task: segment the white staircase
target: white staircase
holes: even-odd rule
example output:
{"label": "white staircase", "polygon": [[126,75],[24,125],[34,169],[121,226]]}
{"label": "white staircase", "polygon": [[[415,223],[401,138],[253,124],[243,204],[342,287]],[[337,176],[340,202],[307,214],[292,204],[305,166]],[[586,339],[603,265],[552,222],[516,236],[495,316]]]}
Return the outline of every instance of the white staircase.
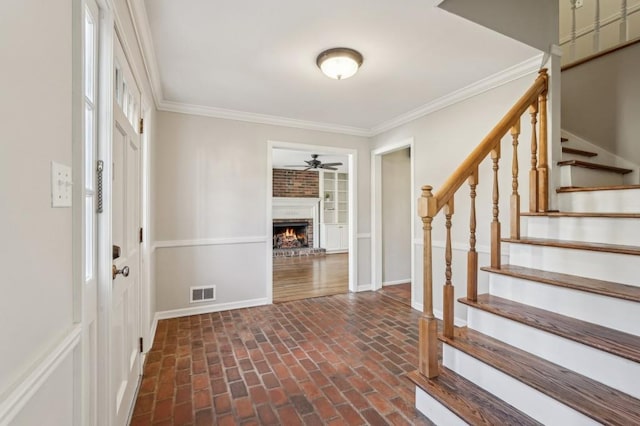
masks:
{"label": "white staircase", "polygon": [[[478,295],[478,301],[460,299],[468,308],[467,327],[457,329],[453,340],[439,336],[443,346],[441,375],[434,379],[412,376],[416,384],[416,407],[436,424],[523,424],[568,425],[606,424],[640,425],[640,186],[622,186],[622,181],[614,183],[615,187],[592,187],[597,182],[610,182],[598,171],[587,178],[573,171],[568,172],[571,188],[559,189],[561,212],[524,214],[521,219],[521,236],[519,240],[503,239],[502,251],[509,254],[509,263],[498,269],[481,268],[489,274],[489,294]],[[594,170],[590,167],[567,165],[569,169]],[[623,175],[610,169],[604,174]]]}

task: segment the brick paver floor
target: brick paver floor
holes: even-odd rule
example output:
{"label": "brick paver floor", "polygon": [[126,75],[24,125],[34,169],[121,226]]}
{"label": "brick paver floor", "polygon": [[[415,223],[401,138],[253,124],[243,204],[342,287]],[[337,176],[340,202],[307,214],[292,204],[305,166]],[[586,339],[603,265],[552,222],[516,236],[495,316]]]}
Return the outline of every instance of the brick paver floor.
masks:
{"label": "brick paver floor", "polygon": [[417,324],[420,313],[401,303],[376,292],[332,296],[160,321],[158,325],[154,345],[148,355],[132,421],[133,425],[163,424],[236,425],[278,424],[287,425],[431,424],[414,407],[414,386],[404,375],[417,367]]}

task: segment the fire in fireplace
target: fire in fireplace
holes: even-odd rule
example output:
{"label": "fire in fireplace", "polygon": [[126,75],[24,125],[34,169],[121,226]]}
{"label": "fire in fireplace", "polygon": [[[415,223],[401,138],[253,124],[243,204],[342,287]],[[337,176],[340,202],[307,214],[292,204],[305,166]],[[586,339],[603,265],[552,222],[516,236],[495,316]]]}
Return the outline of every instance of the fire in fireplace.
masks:
{"label": "fire in fireplace", "polygon": [[273,223],[273,249],[279,249],[292,248],[309,247],[308,226],[308,222],[286,222],[282,223]]}

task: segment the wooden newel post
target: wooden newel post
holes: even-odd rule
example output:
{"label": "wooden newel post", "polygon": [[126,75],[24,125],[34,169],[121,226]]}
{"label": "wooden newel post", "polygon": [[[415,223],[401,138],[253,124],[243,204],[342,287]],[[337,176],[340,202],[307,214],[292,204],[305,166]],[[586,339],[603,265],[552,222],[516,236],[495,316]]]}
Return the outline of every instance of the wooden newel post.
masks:
{"label": "wooden newel post", "polygon": [[420,373],[429,378],[433,378],[438,376],[437,323],[433,311],[433,289],[432,266],[432,220],[436,213],[436,201],[433,196],[431,186],[422,186],[422,195],[418,201],[418,213],[423,222],[424,242],[423,265],[423,314],[419,321],[419,367]]}
{"label": "wooden newel post", "polygon": [[546,69],[542,69],[540,73],[544,78],[547,87],[539,97],[540,126],[539,135],[538,177],[538,212],[547,212],[549,208],[548,203],[548,147],[547,137],[548,131],[547,109],[548,77]]}

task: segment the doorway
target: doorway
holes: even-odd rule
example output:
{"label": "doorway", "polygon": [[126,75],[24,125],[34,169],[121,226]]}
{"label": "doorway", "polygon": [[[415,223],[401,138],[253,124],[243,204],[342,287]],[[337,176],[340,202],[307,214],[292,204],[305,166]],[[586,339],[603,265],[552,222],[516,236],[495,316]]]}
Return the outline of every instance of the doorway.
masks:
{"label": "doorway", "polygon": [[372,214],[373,229],[372,236],[372,277],[374,290],[382,290],[383,294],[408,305],[413,305],[415,251],[413,239],[413,233],[415,221],[415,202],[413,194],[413,140],[409,139],[377,149],[372,152],[372,181],[373,185]]}
{"label": "doorway", "polygon": [[267,209],[268,251],[268,293],[273,302],[283,302],[355,291],[355,216],[354,212],[355,164],[355,150],[276,142],[270,142],[268,160],[268,204]]}

